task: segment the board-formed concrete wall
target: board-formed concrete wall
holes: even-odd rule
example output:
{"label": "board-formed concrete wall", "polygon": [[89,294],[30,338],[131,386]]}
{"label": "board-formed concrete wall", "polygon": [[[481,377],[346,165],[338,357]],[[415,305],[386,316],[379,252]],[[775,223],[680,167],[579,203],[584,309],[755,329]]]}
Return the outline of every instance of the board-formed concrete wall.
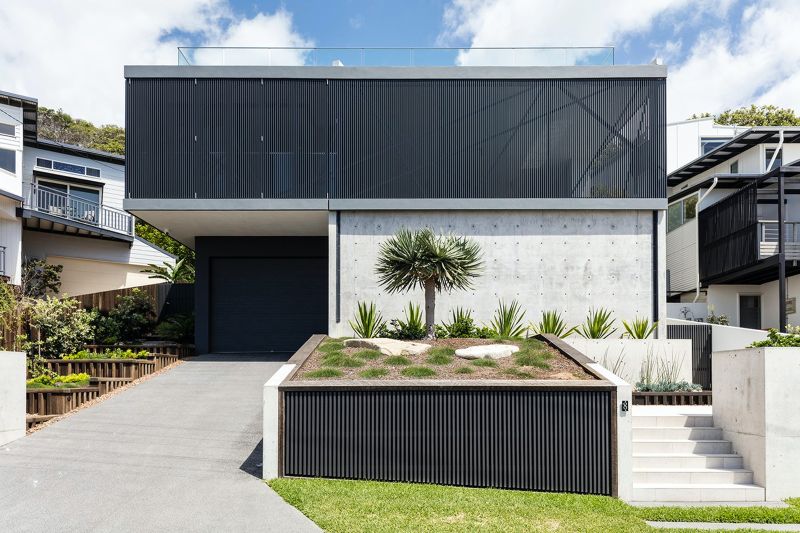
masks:
{"label": "board-formed concrete wall", "polygon": [[775,501],[800,494],[800,464],[797,460],[797,451],[800,446],[800,412],[797,408],[796,386],[800,379],[800,348],[751,348],[712,353],[714,403],[713,410],[714,424],[723,429],[725,439],[731,441],[735,451],[743,456],[745,468],[753,470],[755,484],[765,487],[767,501]]}
{"label": "board-formed concrete wall", "polygon": [[[330,334],[334,336],[352,335],[349,325],[359,301],[374,301],[386,319],[403,316],[403,309],[410,300],[424,307],[422,290],[390,295],[378,285],[375,267],[379,245],[401,228],[417,229],[427,226],[437,232],[472,237],[483,249],[484,273],[476,282],[473,290],[437,295],[437,323],[449,319],[450,310],[459,306],[471,309],[478,324],[488,323],[499,301],[517,299],[527,311],[526,320],[538,320],[542,310],[557,309],[570,325],[582,322],[591,307],[608,307],[618,319],[653,318],[653,211],[582,210],[488,211],[341,211],[336,235],[336,215],[332,214],[330,224]],[[663,224],[660,223],[658,246],[660,279],[664,280]],[[666,318],[666,304],[660,303],[659,318]],[[662,282],[659,294],[662,301],[665,289]],[[339,317],[337,322],[337,268]],[[340,258],[335,261],[337,246]]]}
{"label": "board-formed concrete wall", "polygon": [[24,436],[26,429],[26,357],[24,352],[10,352],[0,351],[0,446]]}

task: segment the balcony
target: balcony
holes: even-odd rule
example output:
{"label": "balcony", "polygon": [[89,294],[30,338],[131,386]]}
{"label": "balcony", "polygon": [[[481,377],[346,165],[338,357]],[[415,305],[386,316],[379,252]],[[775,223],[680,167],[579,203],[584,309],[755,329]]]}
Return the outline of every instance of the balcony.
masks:
{"label": "balcony", "polygon": [[132,242],[134,234],[134,224],[133,217],[125,211],[94,202],[35,183],[27,184],[23,194],[23,206],[18,213],[23,220],[26,229],[61,233],[73,235]]}
{"label": "balcony", "polygon": [[[759,220],[759,259],[765,259],[778,254],[779,228],[777,220]],[[785,244],[784,251],[785,257],[787,261],[793,261],[800,260],[800,221],[787,222],[784,222],[784,240]]]}

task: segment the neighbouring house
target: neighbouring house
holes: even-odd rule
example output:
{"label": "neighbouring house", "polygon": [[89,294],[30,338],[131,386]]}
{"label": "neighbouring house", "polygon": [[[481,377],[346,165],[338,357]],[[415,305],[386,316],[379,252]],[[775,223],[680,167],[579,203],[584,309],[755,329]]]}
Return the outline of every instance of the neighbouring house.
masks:
{"label": "neighbouring house", "polygon": [[707,153],[725,143],[734,136],[749,128],[744,126],[717,124],[712,116],[674,122],[667,124],[667,173],[671,172],[683,165]]}
{"label": "neighbouring house", "polygon": [[[674,308],[684,304],[692,316],[699,311],[689,304],[701,302],[717,315],[725,315],[732,325],[750,328],[778,328],[787,323],[800,324],[795,304],[800,293],[800,184],[798,180],[800,152],[800,127],[739,127],[725,140],[718,137],[716,146],[709,150],[700,149],[697,157],[678,166],[668,176],[669,194],[667,246],[668,294]],[[698,146],[701,138],[696,135],[695,142]]]}
{"label": "neighbouring house", "polygon": [[0,91],[0,270],[14,284],[19,284],[23,260],[30,258],[40,258],[51,264],[62,265],[61,294],[76,295],[144,285],[160,282],[142,271],[149,264],[175,263],[173,256],[136,236],[134,218],[122,209],[125,175],[125,157],[39,138],[37,134],[37,99]]}
{"label": "neighbouring house", "polygon": [[388,296],[378,284],[374,268],[379,244],[402,227],[423,227],[474,238],[483,249],[485,270],[471,291],[440,295],[436,302],[440,321],[457,305],[472,309],[478,322],[488,322],[499,301],[517,299],[535,320],[544,309],[558,309],[571,324],[583,321],[589,308],[606,306],[619,318],[665,318],[666,154],[665,88],[666,66],[501,67],[189,66],[126,66],[127,173],[124,208],[194,249],[197,255],[196,301],[196,340],[198,352],[292,352],[314,333],[351,335],[349,323],[359,301],[375,301],[385,318],[400,317],[408,301],[422,302],[422,291]]}

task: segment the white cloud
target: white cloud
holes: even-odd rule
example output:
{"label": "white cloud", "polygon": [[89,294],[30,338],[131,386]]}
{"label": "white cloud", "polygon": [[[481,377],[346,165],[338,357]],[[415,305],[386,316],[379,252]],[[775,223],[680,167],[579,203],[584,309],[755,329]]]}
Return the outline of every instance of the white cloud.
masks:
{"label": "white cloud", "polygon": [[[236,17],[225,0],[138,0],[134,2],[111,0],[75,0],[68,2],[57,0],[3,0],[0,7],[0,89],[36,97],[42,105],[61,108],[73,115],[100,123],[124,124],[124,89],[123,66],[127,64],[178,64],[177,46],[187,40],[174,36],[192,34],[206,45],[286,46],[308,46],[312,44],[293,27],[291,14],[282,9],[270,14],[260,13],[251,18]],[[286,62],[302,63],[303,53],[287,52],[274,59]]]}
{"label": "white cloud", "polygon": [[800,110],[800,53],[790,21],[800,19],[800,3],[795,0],[765,0],[757,4],[751,4],[743,11],[740,29],[736,32],[728,24],[707,31],[693,45],[687,58],[671,70],[668,79],[668,116],[670,120],[682,120],[694,113],[705,112],[717,113],[724,110],[754,103],[769,103]]}

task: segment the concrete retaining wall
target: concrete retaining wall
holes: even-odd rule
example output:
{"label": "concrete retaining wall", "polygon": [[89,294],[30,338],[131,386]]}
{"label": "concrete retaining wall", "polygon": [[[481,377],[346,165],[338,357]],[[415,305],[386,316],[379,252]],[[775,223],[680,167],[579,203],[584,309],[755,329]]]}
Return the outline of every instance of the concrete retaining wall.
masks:
{"label": "concrete retaining wall", "polygon": [[725,438],[733,443],[734,450],[744,457],[745,467],[754,471],[754,483],[766,487],[766,499],[770,501],[800,496],[800,462],[797,457],[800,446],[800,411],[797,407],[796,387],[800,380],[800,348],[752,348],[712,353],[714,402],[713,412],[715,425],[723,429]]}
{"label": "concrete retaining wall", "polygon": [[[690,340],[674,339],[589,339],[578,337],[573,335],[563,340],[578,350],[607,368],[615,368],[617,375],[627,382],[633,385],[640,381],[642,364],[649,355],[657,362],[662,361],[676,362],[680,369],[678,380],[692,381],[692,348]],[[617,360],[621,360],[620,366],[615,365]]]}
{"label": "concrete retaining wall", "polygon": [[24,352],[8,352],[2,351],[0,355],[0,446],[24,436],[26,429],[26,357]]}
{"label": "concrete retaining wall", "polygon": [[[653,211],[492,211],[341,211],[337,235],[335,214],[331,217],[330,246],[330,336],[352,335],[349,325],[359,301],[374,301],[386,319],[403,316],[402,311],[409,301],[424,305],[422,290],[390,295],[378,285],[375,267],[380,245],[402,227],[413,229],[428,227],[440,233],[468,236],[477,241],[483,250],[485,269],[472,291],[459,291],[437,296],[437,323],[448,319],[450,310],[459,306],[472,309],[478,324],[489,323],[499,301],[517,299],[527,311],[526,320],[538,320],[542,310],[558,309],[570,325],[583,322],[589,308],[603,306],[611,309],[618,319],[632,319],[637,316],[653,318]],[[659,298],[663,303],[666,288],[663,252],[664,238],[659,238]],[[660,303],[659,319],[666,318],[666,304]],[[657,229],[663,235],[663,223]]]}

